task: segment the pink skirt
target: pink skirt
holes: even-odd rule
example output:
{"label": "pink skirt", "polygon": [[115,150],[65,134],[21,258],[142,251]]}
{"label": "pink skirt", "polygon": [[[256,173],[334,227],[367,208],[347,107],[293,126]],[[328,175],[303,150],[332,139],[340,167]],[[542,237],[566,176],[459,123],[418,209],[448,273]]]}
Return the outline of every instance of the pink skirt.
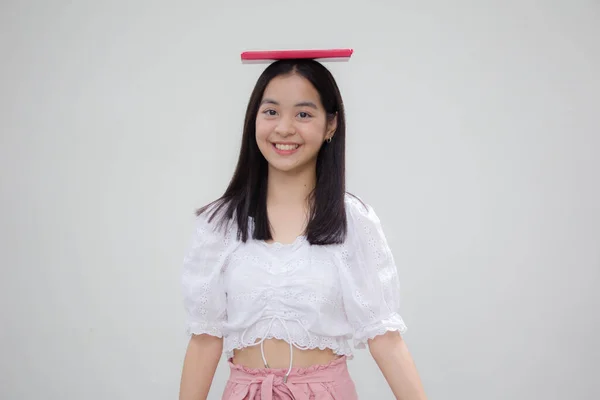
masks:
{"label": "pink skirt", "polygon": [[287,379],[284,379],[288,369],[261,368],[253,369],[234,364],[229,360],[230,372],[230,377],[226,385],[222,399],[233,400],[352,400],[358,399],[354,383],[348,371],[346,357],[342,357],[324,365],[318,365],[306,368],[293,368]]}

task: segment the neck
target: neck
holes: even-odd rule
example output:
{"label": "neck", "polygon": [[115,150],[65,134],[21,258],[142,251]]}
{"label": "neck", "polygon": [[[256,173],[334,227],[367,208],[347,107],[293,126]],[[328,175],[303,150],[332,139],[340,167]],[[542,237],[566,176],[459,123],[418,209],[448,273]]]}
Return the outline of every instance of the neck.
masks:
{"label": "neck", "polygon": [[300,204],[305,205],[310,194],[314,188],[316,183],[316,173],[315,168],[307,168],[301,171],[292,173],[286,173],[269,168],[267,190],[267,200],[268,204],[288,205],[292,206]]}

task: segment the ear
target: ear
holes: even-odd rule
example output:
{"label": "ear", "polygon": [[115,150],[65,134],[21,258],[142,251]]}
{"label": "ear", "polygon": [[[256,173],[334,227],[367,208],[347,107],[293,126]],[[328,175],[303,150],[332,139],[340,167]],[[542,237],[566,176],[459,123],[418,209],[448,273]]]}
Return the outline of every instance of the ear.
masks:
{"label": "ear", "polygon": [[328,117],[327,127],[327,131],[325,136],[325,140],[329,139],[333,137],[337,129],[338,117],[338,113],[336,112],[333,117],[329,118]]}

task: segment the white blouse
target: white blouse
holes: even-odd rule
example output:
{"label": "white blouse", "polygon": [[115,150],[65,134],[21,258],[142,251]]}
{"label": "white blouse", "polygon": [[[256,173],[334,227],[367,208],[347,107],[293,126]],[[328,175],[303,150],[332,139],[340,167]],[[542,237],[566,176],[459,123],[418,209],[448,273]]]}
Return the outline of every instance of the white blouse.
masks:
{"label": "white blouse", "polygon": [[406,327],[399,313],[399,283],[396,265],[377,216],[371,207],[347,194],[345,201],[348,225],[348,233],[345,243],[337,245],[311,245],[303,235],[290,244],[269,243],[251,238],[245,243],[237,239],[237,226],[233,223],[223,230],[214,229],[208,222],[205,214],[197,217],[194,235],[183,264],[182,285],[187,318],[187,334],[207,334],[224,338],[223,351],[227,359],[233,357],[233,350],[255,344],[260,340],[272,338],[281,339],[301,349],[328,348],[337,354],[352,358],[352,350],[347,341],[353,340],[354,349],[366,348],[367,340],[391,330],[405,333]]}

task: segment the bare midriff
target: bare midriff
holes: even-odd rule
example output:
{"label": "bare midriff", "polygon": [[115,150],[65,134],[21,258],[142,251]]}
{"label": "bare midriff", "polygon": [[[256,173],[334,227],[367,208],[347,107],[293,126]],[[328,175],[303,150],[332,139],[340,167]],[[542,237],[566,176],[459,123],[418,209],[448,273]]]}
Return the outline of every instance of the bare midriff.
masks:
{"label": "bare midriff", "polygon": [[[336,359],[341,357],[335,354],[331,349],[314,349],[302,350],[293,346],[293,359],[292,366],[295,368],[304,368],[316,365],[325,365]],[[266,339],[263,344],[265,357],[269,368],[288,369],[290,362],[290,347],[289,343],[283,340],[273,339]],[[250,368],[265,368],[261,353],[261,348],[259,344],[234,351],[233,363]]]}

